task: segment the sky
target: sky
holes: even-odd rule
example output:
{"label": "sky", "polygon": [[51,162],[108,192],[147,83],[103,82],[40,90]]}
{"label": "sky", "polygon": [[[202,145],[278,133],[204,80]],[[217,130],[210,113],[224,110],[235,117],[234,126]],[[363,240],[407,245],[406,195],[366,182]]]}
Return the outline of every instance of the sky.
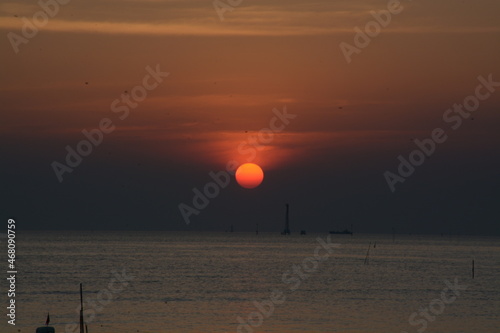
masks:
{"label": "sky", "polygon": [[[233,226],[235,231],[260,231],[279,232],[284,228],[285,203],[290,204],[290,230],[324,231],[351,228],[356,232],[387,233],[426,233],[499,235],[500,133],[500,42],[499,2],[491,0],[395,1],[260,1],[64,0],[47,2],[45,10],[35,1],[0,2],[0,154],[0,195],[1,219],[15,217],[20,228],[35,230],[168,230],[223,231]],[[211,174],[224,174],[228,163],[255,162],[263,168],[265,181],[255,189],[240,188],[232,175],[227,186],[213,188],[209,198],[193,203],[197,192],[213,181]],[[79,145],[87,154],[72,168],[66,160],[69,151],[88,138],[81,131],[97,133],[100,126],[109,133],[94,134],[96,144]],[[467,110],[459,112],[453,107],[468,102]],[[398,166],[411,158],[417,165]],[[421,149],[415,142],[428,142]]]}

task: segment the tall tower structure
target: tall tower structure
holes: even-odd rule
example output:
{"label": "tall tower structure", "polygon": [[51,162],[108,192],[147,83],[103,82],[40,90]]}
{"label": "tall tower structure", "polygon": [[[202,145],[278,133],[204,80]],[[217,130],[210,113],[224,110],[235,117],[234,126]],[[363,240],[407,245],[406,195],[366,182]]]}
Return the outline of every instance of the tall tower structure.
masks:
{"label": "tall tower structure", "polygon": [[286,213],[285,228],[283,232],[281,233],[284,235],[288,235],[290,234],[289,221],[289,204],[286,204]]}

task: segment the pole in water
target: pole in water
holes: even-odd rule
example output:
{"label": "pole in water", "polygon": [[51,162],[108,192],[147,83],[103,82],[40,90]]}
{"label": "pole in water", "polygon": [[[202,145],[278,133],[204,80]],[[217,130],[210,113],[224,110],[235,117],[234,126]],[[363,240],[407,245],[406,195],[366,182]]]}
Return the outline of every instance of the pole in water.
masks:
{"label": "pole in water", "polygon": [[474,279],[475,275],[474,264],[474,260],[472,260],[472,279]]}
{"label": "pole in water", "polygon": [[369,264],[369,251],[371,246],[371,242],[370,241],[369,245],[366,255],[364,262],[365,265]]}
{"label": "pole in water", "polygon": [[83,304],[83,296],[82,287],[82,283],[80,283],[80,295],[81,301],[80,318],[80,333],[86,333],[84,332],[84,328],[83,311],[84,313]]}

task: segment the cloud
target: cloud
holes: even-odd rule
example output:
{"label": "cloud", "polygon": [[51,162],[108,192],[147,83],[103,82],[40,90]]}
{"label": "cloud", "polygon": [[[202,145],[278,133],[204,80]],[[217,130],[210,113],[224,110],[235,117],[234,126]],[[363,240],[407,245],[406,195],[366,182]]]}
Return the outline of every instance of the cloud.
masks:
{"label": "cloud", "polygon": [[[275,2],[248,5],[242,4],[231,12],[226,12],[224,22],[220,22],[211,2],[203,2],[185,3],[177,1],[150,1],[145,3],[133,1],[127,2],[127,6],[117,11],[113,1],[104,6],[91,1],[85,4],[69,4],[61,8],[59,12],[43,29],[47,31],[104,34],[193,36],[292,36],[325,35],[343,33],[353,34],[355,25],[362,27],[373,18],[369,12],[383,10],[385,6],[379,7],[375,6],[370,2],[352,3],[341,1],[335,3],[325,2],[304,5],[300,2],[293,2],[286,6],[279,5]],[[393,17],[390,25],[383,29],[384,33],[471,33],[500,32],[500,26],[492,20],[477,20],[479,14],[455,8],[459,14],[451,18],[441,15],[443,10],[442,6],[417,4],[406,4],[402,13]],[[0,11],[4,16],[0,18],[0,29],[20,30],[22,26],[21,16],[29,17],[41,8],[23,3],[6,3],[0,6]],[[12,17],[17,12],[20,17]]]}

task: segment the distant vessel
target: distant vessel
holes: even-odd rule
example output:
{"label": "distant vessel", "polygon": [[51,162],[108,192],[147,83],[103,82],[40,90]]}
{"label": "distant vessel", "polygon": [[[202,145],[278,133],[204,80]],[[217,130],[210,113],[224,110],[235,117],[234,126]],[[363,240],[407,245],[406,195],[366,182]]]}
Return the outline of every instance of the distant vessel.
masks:
{"label": "distant vessel", "polygon": [[353,232],[347,229],[346,229],[342,231],[329,231],[330,234],[348,234],[353,235]]}
{"label": "distant vessel", "polygon": [[348,230],[347,228],[342,231],[329,231],[330,234],[348,234],[352,236],[353,234],[353,226],[351,223],[351,230]]}
{"label": "distant vessel", "polygon": [[50,327],[48,326],[50,322],[50,315],[48,312],[46,322],[44,327],[40,327],[36,329],[36,333],[55,333],[55,329],[52,327]]}
{"label": "distant vessel", "polygon": [[290,205],[286,204],[286,213],[285,228],[281,234],[284,235],[290,235],[289,222],[289,206]]}
{"label": "distant vessel", "polygon": [[55,333],[55,329],[53,327],[49,327],[48,325],[50,321],[50,316],[48,313],[47,317],[46,322],[44,327],[40,327],[36,329],[36,333]]}
{"label": "distant vessel", "polygon": [[[88,329],[87,325],[84,324],[83,313],[83,296],[82,285],[80,282],[80,299],[81,303],[80,314],[80,333],[88,333]],[[53,327],[49,327],[48,325],[50,321],[50,315],[48,315],[47,318],[46,322],[46,326],[37,328],[35,333],[55,333],[55,328]]]}

